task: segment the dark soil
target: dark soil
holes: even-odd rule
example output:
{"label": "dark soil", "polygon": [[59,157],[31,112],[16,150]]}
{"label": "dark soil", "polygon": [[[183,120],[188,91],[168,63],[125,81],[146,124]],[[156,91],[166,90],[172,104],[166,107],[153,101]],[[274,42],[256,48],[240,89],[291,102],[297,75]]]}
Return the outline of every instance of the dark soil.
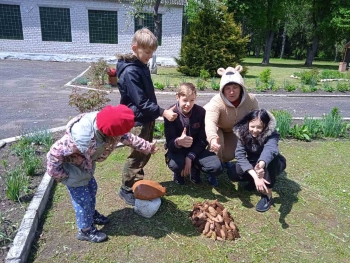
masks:
{"label": "dark soil", "polygon": [[[42,146],[34,145],[37,154],[41,160],[41,168],[37,170],[35,175],[30,177],[30,184],[28,191],[25,195],[20,196],[19,201],[14,202],[6,197],[6,188],[5,184],[6,176],[6,170],[9,171],[22,164],[22,160],[18,156],[14,154],[12,148],[18,141],[4,145],[0,150],[0,158],[1,162],[0,167],[0,174],[1,178],[0,189],[0,237],[0,262],[4,262],[9,249],[20,225],[27,208],[39,185],[46,171],[46,149]],[[60,138],[64,133],[64,131],[52,134],[54,141]],[[4,164],[6,163],[7,168],[5,170]]]}

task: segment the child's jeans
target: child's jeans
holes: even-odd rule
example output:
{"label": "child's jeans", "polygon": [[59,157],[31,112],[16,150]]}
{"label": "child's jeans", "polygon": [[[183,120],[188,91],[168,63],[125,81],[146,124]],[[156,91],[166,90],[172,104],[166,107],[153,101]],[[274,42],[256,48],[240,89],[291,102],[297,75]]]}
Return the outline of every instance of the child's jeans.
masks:
{"label": "child's jeans", "polygon": [[88,185],[79,187],[67,187],[71,197],[76,216],[76,221],[79,229],[89,228],[93,223],[94,219],[93,216],[95,211],[96,197],[97,189],[97,185],[96,181],[94,177],[92,177],[89,182]]}
{"label": "child's jeans", "polygon": [[[151,154],[146,155],[134,149],[131,149],[131,152],[127,159],[123,169],[122,178],[122,188],[128,191],[132,191],[132,187],[135,182],[144,179],[144,174],[143,167],[147,164],[151,156]],[[138,126],[133,128],[130,132],[146,140],[147,141],[152,142],[155,123],[153,120],[153,122],[147,123],[142,126]]]}

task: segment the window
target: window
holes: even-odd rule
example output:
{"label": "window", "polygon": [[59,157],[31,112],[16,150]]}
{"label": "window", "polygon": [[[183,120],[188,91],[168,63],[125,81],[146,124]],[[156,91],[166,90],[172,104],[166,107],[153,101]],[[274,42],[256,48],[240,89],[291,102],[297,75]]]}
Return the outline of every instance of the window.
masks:
{"label": "window", "polygon": [[[154,33],[154,19],[153,14],[145,13],[143,13],[139,16],[135,17],[134,22],[135,28],[135,32],[140,29],[144,27],[146,27],[151,31]],[[162,14],[158,14],[158,17],[160,21],[159,28],[158,44],[159,46],[161,45],[162,35]]]}
{"label": "window", "polygon": [[18,5],[14,5],[0,4],[0,39],[8,39],[23,40],[23,34],[21,16],[20,10],[20,6]]}
{"label": "window", "polygon": [[42,41],[53,41],[68,42],[72,42],[71,31],[70,11],[69,8],[59,8],[43,7],[39,7],[41,27],[42,37]]}
{"label": "window", "polygon": [[89,31],[90,43],[97,43],[114,44],[118,44],[118,26],[117,13],[118,12],[114,11],[88,10],[89,27]]}

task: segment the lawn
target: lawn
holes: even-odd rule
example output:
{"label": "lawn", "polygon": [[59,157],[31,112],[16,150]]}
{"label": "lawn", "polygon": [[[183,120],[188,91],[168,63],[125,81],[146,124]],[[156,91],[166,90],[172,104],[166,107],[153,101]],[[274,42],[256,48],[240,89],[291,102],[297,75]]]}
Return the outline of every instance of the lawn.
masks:
{"label": "lawn", "polygon": [[[261,72],[268,68],[271,68],[271,77],[275,82],[275,86],[282,88],[287,84],[292,85],[301,86],[301,81],[298,79],[290,78],[290,76],[297,72],[307,71],[312,70],[304,66],[304,61],[298,60],[276,59],[270,59],[270,65],[261,65],[262,58],[245,58],[242,65],[248,67],[248,72],[245,77],[245,83],[249,90],[253,91],[256,87],[256,82]],[[152,75],[153,82],[157,88],[157,83],[162,84],[165,86],[175,86],[182,82],[193,82],[198,88],[199,84],[199,78],[185,76],[177,71],[175,67],[158,67],[158,75]],[[312,68],[316,68],[320,71],[325,70],[333,70],[337,71],[339,63],[338,62],[322,61],[315,61]],[[324,84],[319,81],[315,88],[322,90],[324,85]],[[211,88],[212,79],[209,79],[205,82],[207,87]],[[337,82],[330,82],[329,85],[335,88]],[[215,82],[219,83],[221,78],[214,78]],[[350,73],[346,74],[350,79]]]}
{"label": "lawn", "polygon": [[[309,143],[291,140],[280,141],[280,150],[287,159],[287,169],[278,179],[274,189],[275,204],[267,213],[257,213],[254,208],[259,198],[258,193],[244,191],[239,183],[231,183],[223,173],[219,180],[219,187],[214,189],[207,184],[195,185],[189,182],[184,186],[175,185],[172,181],[171,173],[164,163],[164,151],[153,156],[145,169],[146,178],[157,181],[167,188],[167,194],[162,199],[162,205],[156,215],[149,219],[144,218],[133,212],[132,207],[125,205],[118,196],[117,192],[121,183],[121,173],[124,161],[129,152],[127,148],[118,149],[104,162],[99,164],[96,173],[99,190],[97,198],[97,209],[110,217],[111,223],[101,229],[110,236],[108,241],[98,244],[76,241],[75,236],[77,232],[74,213],[68,193],[64,186],[58,184],[54,189],[50,206],[43,219],[37,242],[33,245],[29,262],[173,262],[348,262],[350,255],[350,205],[350,186],[347,182],[349,176],[350,140],[329,139],[313,141]],[[192,226],[189,216],[193,204],[207,200],[218,199],[231,213],[240,231],[241,238],[231,241],[214,241],[203,236]]]}

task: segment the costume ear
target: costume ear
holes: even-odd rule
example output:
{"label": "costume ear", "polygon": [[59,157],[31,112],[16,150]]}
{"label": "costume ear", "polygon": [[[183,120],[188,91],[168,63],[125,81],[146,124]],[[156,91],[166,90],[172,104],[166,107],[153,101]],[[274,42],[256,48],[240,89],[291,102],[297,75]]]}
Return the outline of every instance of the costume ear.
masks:
{"label": "costume ear", "polygon": [[219,68],[217,71],[218,75],[222,76],[224,74],[225,70],[224,68]]}
{"label": "costume ear", "polygon": [[235,70],[239,72],[239,73],[243,71],[243,67],[241,65],[237,65],[235,68]]}

